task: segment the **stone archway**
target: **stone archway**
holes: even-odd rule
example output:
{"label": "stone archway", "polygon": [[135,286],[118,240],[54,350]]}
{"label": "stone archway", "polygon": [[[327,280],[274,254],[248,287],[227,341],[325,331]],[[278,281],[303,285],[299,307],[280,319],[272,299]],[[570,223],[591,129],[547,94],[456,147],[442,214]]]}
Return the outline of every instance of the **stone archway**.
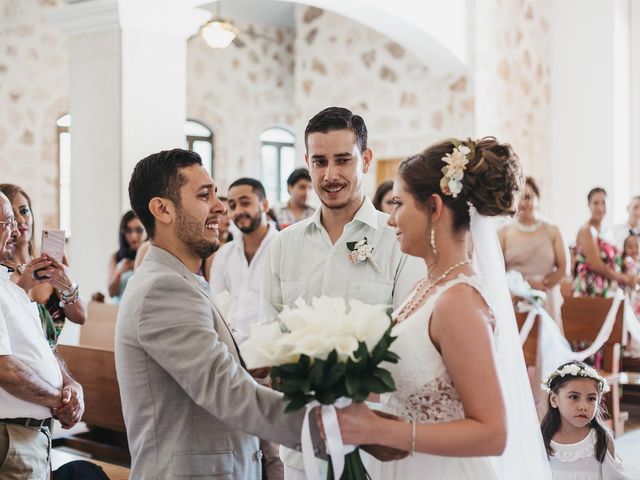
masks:
{"label": "stone archway", "polygon": [[440,71],[459,72],[466,70],[469,64],[467,16],[468,9],[466,0],[450,0],[446,2],[416,2],[412,0],[396,0],[392,2],[385,0],[351,0],[347,2],[340,0],[275,0],[315,7],[336,13],[379,32],[399,44],[425,63]]}

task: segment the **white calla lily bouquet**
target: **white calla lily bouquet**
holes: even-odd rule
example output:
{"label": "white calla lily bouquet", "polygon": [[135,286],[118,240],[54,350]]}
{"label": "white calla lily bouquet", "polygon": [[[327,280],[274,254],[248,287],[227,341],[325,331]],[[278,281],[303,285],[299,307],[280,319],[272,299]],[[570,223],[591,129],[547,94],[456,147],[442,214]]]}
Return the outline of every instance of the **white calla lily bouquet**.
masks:
{"label": "white calla lily bouquet", "polygon": [[248,369],[271,367],[271,377],[273,386],[284,393],[287,412],[307,408],[302,435],[302,444],[307,478],[317,478],[317,471],[311,466],[314,462],[308,424],[309,412],[316,406],[321,405],[328,453],[331,463],[327,479],[359,480],[369,478],[360,457],[358,447],[343,445],[336,419],[335,408],[342,408],[352,402],[364,402],[372,393],[377,394],[395,391],[395,384],[389,371],[379,366],[383,362],[397,363],[399,357],[388,349],[395,338],[391,334],[391,309],[386,305],[371,305],[355,300],[346,302],[344,298],[323,297],[313,298],[310,304],[301,299],[296,300],[294,308],[285,307],[275,322],[252,325],[250,337],[240,348]]}

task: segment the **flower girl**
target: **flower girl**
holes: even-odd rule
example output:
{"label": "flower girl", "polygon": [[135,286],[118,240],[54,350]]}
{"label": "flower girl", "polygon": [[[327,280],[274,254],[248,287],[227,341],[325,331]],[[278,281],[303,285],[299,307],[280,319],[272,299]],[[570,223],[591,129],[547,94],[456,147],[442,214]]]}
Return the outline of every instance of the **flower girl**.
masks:
{"label": "flower girl", "polygon": [[631,479],[624,472],[621,462],[615,455],[613,438],[609,430],[603,425],[600,407],[603,392],[608,391],[607,381],[592,368],[582,362],[575,361],[563,365],[549,375],[541,385],[542,389],[548,392],[548,411],[542,421],[541,428],[552,471],[553,480],[620,480]]}

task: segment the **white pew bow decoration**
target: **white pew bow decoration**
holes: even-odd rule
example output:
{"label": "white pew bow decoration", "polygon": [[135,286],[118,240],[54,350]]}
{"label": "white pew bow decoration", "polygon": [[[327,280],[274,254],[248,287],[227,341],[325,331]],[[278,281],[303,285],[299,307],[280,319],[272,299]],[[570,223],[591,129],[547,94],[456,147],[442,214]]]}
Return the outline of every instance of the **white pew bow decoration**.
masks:
{"label": "white pew bow decoration", "polygon": [[536,304],[541,306],[546,302],[547,296],[546,292],[539,290],[533,289],[520,272],[512,270],[506,272],[508,288],[510,292],[513,296],[520,297],[532,304]]}

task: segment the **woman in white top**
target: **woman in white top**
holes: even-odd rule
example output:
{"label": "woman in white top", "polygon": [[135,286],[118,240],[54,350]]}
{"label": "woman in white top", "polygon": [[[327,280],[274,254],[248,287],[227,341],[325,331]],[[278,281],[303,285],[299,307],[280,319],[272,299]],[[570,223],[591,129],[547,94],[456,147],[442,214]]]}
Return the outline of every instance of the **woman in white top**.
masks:
{"label": "woman in white top", "polygon": [[610,432],[603,424],[600,409],[602,394],[608,390],[607,382],[592,368],[582,362],[573,361],[561,366],[547,377],[541,386],[548,394],[548,410],[540,425],[552,470],[553,480],[620,480],[631,479],[624,472],[621,462],[615,455],[613,438]]}

